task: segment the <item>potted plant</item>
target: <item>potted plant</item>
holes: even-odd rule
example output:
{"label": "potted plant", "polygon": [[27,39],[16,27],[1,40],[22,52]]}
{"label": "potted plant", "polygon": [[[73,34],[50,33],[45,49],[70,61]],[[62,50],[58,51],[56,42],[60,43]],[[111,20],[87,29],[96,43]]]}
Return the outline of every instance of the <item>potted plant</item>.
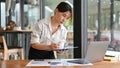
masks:
{"label": "potted plant", "polygon": [[16,24],[15,23],[14,30],[21,30],[21,26],[20,26]]}

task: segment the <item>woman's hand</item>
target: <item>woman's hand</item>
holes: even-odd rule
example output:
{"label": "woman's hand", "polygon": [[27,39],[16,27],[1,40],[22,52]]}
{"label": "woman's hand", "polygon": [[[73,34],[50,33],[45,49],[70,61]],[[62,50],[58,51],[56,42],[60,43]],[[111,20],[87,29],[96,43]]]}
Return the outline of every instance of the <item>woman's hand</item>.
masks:
{"label": "woman's hand", "polygon": [[57,50],[57,53],[61,54],[65,53],[66,50]]}
{"label": "woman's hand", "polygon": [[51,46],[51,50],[56,50],[61,47],[60,46],[60,45],[55,43],[51,43],[50,48]]}

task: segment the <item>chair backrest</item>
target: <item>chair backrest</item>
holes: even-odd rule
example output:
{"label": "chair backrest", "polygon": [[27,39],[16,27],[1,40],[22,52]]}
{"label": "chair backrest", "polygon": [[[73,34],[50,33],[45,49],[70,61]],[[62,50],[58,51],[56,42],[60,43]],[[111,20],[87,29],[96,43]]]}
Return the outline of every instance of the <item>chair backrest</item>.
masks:
{"label": "chair backrest", "polygon": [[6,42],[4,36],[0,36],[0,42],[2,45],[4,49],[4,51],[8,50]]}
{"label": "chair backrest", "polygon": [[8,60],[7,57],[9,56],[6,55],[8,51],[8,49],[4,36],[0,36],[0,41],[1,47],[4,47],[0,49],[0,53],[1,51],[4,55],[4,58],[2,59],[7,60]]}
{"label": "chair backrest", "polygon": [[[23,48],[16,48],[8,49],[6,41],[4,36],[0,36],[0,43],[2,47],[2,49],[0,49],[0,53],[1,51],[4,55],[3,58],[4,56],[3,60],[9,60],[9,58],[10,54],[20,52],[21,57],[20,55],[21,59],[25,59],[24,58]],[[16,56],[16,58],[17,58],[17,57]],[[15,59],[15,58],[14,57],[14,59]]]}

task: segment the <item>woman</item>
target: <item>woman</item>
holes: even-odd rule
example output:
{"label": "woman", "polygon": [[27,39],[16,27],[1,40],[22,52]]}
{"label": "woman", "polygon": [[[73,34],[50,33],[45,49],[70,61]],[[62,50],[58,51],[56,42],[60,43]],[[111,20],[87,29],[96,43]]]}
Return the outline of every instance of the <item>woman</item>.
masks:
{"label": "woman", "polygon": [[[54,16],[51,16],[51,17],[47,19],[43,19],[41,20],[37,23],[36,24],[31,35],[31,47],[29,53],[29,59],[54,59],[55,57],[53,51],[59,48],[64,47],[64,42],[66,39],[67,34],[67,30],[63,25],[63,24],[67,19],[71,18],[72,14],[72,10],[71,6],[67,3],[66,2],[62,2],[55,8],[54,12]],[[62,51],[57,50],[58,53],[62,53]]]}

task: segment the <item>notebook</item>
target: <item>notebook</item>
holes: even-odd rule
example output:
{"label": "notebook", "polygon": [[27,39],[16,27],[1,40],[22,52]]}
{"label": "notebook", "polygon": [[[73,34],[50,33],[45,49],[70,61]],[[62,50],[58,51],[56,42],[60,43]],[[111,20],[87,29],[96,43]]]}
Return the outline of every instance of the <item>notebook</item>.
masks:
{"label": "notebook", "polygon": [[77,59],[70,61],[67,62],[74,63],[83,64],[87,64],[93,62],[91,63],[97,62],[105,60],[104,59],[105,54],[108,47],[109,42],[105,42],[101,41],[103,42],[99,41],[94,41],[96,42],[91,42],[88,46],[87,52],[84,59]]}

